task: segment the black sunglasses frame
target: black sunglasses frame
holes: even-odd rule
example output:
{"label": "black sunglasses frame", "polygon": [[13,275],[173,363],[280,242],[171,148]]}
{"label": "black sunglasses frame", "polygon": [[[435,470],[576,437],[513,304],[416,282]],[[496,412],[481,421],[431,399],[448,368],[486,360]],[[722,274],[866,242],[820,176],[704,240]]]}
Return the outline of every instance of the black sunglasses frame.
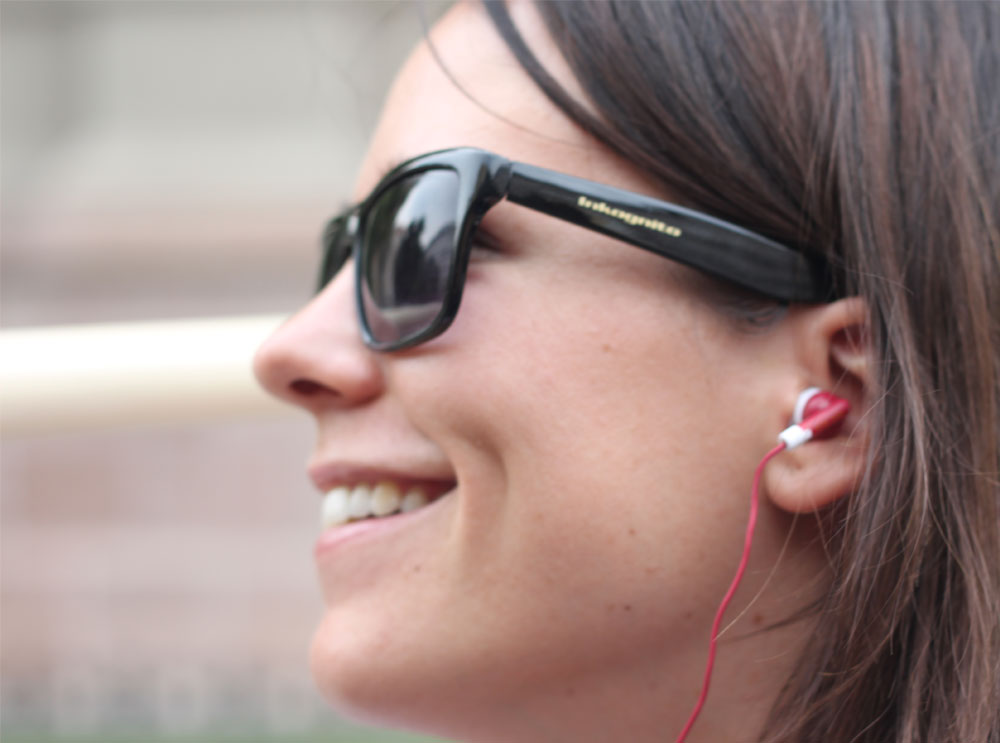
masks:
{"label": "black sunglasses frame", "polygon": [[[821,257],[794,250],[726,221],[650,197],[519,162],[475,148],[456,148],[429,153],[409,160],[387,174],[364,201],[328,222],[323,235],[324,255],[318,289],[324,288],[351,255],[355,260],[355,292],[359,322],[364,342],[375,351],[394,351],[418,345],[443,333],[451,325],[459,309],[472,242],[471,237],[485,213],[504,198],[511,202],[628,243],[780,301],[814,303],[835,299],[831,269]],[[402,179],[432,170],[449,170],[458,175],[458,192],[455,205],[455,256],[439,312],[431,324],[417,333],[386,342],[374,337],[363,307],[363,268],[364,226],[368,212],[384,192]]]}

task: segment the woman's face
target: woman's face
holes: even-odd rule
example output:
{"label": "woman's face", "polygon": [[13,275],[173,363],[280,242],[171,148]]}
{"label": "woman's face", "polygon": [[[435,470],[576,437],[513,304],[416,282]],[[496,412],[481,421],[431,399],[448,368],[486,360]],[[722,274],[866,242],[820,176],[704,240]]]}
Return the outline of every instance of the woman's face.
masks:
{"label": "woman's face", "polygon": [[[678,264],[511,204],[490,210],[482,225],[501,243],[496,250],[473,253],[458,319],[443,336],[411,350],[380,355],[363,346],[356,326],[351,269],[342,272],[260,350],[257,374],[270,391],[311,411],[319,437],[309,470],[319,490],[387,480],[449,491],[417,512],[329,530],[319,542],[317,562],[326,608],[312,647],[312,666],[320,687],[335,705],[352,716],[464,739],[565,740],[568,726],[581,722],[576,740],[607,740],[587,715],[613,716],[639,729],[649,708],[658,709],[656,724],[674,725],[674,706],[688,710],[699,688],[710,619],[739,559],[753,467],[783,424],[775,403],[790,342],[780,328],[764,334],[742,333],[692,293]],[[402,70],[392,90],[359,177],[355,197],[362,198],[393,164],[431,150],[465,145],[627,189],[673,199],[596,143],[561,115],[524,75],[477,5],[454,8],[431,33],[441,64],[422,43]],[[564,85],[577,89],[530,7],[516,4],[512,11],[529,43]],[[783,523],[765,510],[753,564],[767,565]]]}

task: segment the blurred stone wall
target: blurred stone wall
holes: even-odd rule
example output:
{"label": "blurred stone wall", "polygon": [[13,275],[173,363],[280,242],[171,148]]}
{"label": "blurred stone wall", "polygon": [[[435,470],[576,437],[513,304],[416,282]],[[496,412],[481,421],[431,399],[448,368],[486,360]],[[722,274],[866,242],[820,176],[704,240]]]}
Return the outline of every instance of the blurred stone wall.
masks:
{"label": "blurred stone wall", "polygon": [[[0,6],[0,323],[4,328],[71,323],[290,312],[311,294],[321,223],[344,202],[387,83],[422,32],[419,6],[403,2],[1,1]],[[318,528],[319,499],[306,482],[303,465],[313,434],[306,416],[289,411],[282,417],[4,437],[0,451],[0,714],[4,734],[82,736],[109,731],[142,731],[140,739],[245,730],[281,737],[304,731],[341,729],[314,692],[305,666],[308,641],[320,609],[310,553]],[[421,11],[433,19],[443,8],[426,2]]]}

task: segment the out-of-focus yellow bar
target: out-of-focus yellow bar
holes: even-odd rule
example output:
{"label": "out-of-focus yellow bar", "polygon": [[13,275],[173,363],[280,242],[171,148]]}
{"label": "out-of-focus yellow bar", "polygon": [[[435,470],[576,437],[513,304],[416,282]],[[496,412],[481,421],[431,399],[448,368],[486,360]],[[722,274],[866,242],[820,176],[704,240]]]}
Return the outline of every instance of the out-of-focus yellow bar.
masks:
{"label": "out-of-focus yellow bar", "polygon": [[133,323],[0,329],[0,428],[4,436],[115,426],[186,422],[288,410],[262,392],[252,376],[251,363],[255,348],[283,321],[283,316],[269,315]]}

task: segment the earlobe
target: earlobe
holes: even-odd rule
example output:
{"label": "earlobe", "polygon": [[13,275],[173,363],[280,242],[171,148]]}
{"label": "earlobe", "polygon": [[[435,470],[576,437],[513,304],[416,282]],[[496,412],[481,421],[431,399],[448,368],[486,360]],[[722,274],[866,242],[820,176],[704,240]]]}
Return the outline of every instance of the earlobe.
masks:
{"label": "earlobe", "polygon": [[[803,308],[795,322],[797,357],[800,367],[802,387],[817,386],[847,400],[852,410],[834,435],[813,440],[776,458],[764,472],[764,485],[768,498],[781,509],[794,513],[809,513],[825,508],[853,491],[863,475],[868,439],[864,421],[870,399],[872,362],[868,341],[868,315],[866,303],[860,298],[853,297],[820,307]],[[787,418],[791,421],[800,389],[789,389],[786,396]]]}
{"label": "earlobe", "polygon": [[866,447],[863,439],[852,433],[842,433],[828,439],[811,441],[795,450],[786,452],[774,460],[765,472],[765,490],[770,500],[781,509],[793,513],[809,513],[821,510],[853,492],[863,473]]}

